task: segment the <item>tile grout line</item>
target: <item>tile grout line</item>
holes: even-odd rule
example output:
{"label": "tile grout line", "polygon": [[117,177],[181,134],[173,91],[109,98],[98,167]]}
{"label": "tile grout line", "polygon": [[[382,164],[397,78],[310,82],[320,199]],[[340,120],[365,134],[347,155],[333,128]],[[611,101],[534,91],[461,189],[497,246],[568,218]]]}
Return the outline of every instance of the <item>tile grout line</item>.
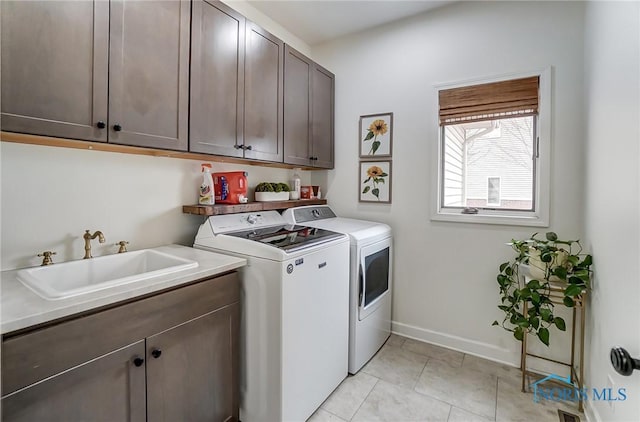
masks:
{"label": "tile grout line", "polygon": [[372,378],[376,378],[376,381],[369,392],[367,394],[362,402],[348,421],[349,422],[353,420],[353,419],[367,400],[371,393],[375,388],[378,383],[381,379],[373,375],[367,373],[368,375],[374,377]]}
{"label": "tile grout line", "polygon": [[448,422],[451,417],[451,414],[453,410],[453,405],[450,405],[449,414],[448,412],[447,421]]}
{"label": "tile grout line", "polygon": [[420,392],[416,390],[417,384],[422,376],[425,370],[428,363],[433,359],[437,361],[438,360],[434,358],[429,357],[425,363],[421,372],[412,389],[411,390],[415,393],[422,396],[445,404],[449,406],[450,408],[447,420],[447,422],[454,407],[454,404],[448,402],[437,397],[424,393]]}

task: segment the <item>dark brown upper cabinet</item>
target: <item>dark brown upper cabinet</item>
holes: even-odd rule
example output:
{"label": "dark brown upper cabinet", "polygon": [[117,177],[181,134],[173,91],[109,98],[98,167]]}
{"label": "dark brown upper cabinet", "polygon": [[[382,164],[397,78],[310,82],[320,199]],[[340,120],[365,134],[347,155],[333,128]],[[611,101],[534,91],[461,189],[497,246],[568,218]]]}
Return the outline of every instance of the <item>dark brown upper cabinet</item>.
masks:
{"label": "dark brown upper cabinet", "polygon": [[282,135],[283,45],[281,41],[220,2],[194,1],[193,6],[191,71],[190,151],[279,162],[283,159]]}
{"label": "dark brown upper cabinet", "polygon": [[284,102],[284,163],[296,165],[324,168],[334,168],[334,75],[305,56],[287,45],[285,49]]}
{"label": "dark brown upper cabinet", "polygon": [[335,75],[315,62],[312,71],[311,107],[312,125],[311,132],[312,136],[311,149],[313,160],[312,166],[322,168],[334,168],[334,113]]}
{"label": "dark brown upper cabinet", "polygon": [[246,28],[244,112],[244,144],[245,158],[282,162],[283,156],[283,64],[284,43],[252,22],[246,21]]}
{"label": "dark brown upper cabinet", "polygon": [[188,143],[189,71],[189,48],[190,4],[189,0],[167,1],[151,1],[111,0],[109,82],[109,143],[179,150],[187,150]]}
{"label": "dark brown upper cabinet", "polygon": [[40,1],[1,1],[0,5],[1,11],[1,122],[2,130],[25,133],[95,141],[107,141],[107,131],[97,126],[100,121],[106,128],[108,100],[109,3],[101,1],[60,2]]}
{"label": "dark brown upper cabinet", "polygon": [[243,127],[245,20],[243,16],[221,3],[196,0],[193,4],[192,13],[190,119],[190,151],[220,155],[243,157]]}
{"label": "dark brown upper cabinet", "polygon": [[167,149],[186,150],[188,142],[188,85],[190,4],[187,0],[146,2],[115,0],[108,2],[97,0],[92,2],[82,1],[53,2],[47,1],[26,2],[2,1],[2,129],[17,132]]}
{"label": "dark brown upper cabinet", "polygon": [[135,1],[131,0],[50,2],[44,1],[1,1],[1,108],[0,125],[6,131],[144,147],[185,151],[320,168],[334,168],[334,75],[221,2],[214,0]]}

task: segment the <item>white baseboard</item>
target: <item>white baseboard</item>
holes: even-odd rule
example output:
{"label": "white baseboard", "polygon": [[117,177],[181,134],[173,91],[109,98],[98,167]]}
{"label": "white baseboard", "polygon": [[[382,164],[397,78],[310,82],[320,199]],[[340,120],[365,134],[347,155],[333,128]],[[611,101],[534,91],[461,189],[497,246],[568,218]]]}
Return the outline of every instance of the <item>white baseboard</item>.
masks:
{"label": "white baseboard", "polygon": [[491,344],[434,331],[402,323],[394,321],[392,321],[392,332],[399,335],[411,338],[476,356],[511,366],[520,367],[520,350],[515,348],[512,350],[501,348]]}

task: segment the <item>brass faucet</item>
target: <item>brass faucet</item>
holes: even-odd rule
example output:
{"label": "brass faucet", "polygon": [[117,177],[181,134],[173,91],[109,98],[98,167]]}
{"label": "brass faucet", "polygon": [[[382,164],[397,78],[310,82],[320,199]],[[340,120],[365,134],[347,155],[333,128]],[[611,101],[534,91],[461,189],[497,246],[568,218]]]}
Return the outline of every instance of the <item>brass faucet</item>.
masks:
{"label": "brass faucet", "polygon": [[45,251],[42,253],[37,255],[37,257],[43,257],[43,261],[41,265],[42,266],[51,265],[54,263],[52,259],[52,255],[56,255],[56,252],[50,251]]}
{"label": "brass faucet", "polygon": [[89,230],[85,230],[85,235],[84,233],[83,237],[85,241],[85,255],[83,259],[87,259],[92,258],[91,251],[91,240],[96,238],[97,236],[98,238],[100,243],[104,243],[105,242],[105,238],[102,232],[98,230],[92,235],[91,235]]}
{"label": "brass faucet", "polygon": [[118,253],[123,253],[127,252],[127,250],[126,245],[130,243],[127,241],[120,241],[114,245],[119,247]]}

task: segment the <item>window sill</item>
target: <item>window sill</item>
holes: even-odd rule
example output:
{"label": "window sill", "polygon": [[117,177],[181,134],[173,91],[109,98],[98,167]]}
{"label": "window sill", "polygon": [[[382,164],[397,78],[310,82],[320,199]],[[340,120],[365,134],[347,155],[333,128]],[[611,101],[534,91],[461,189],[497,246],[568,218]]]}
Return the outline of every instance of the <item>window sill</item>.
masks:
{"label": "window sill", "polygon": [[540,216],[533,213],[529,213],[521,215],[489,214],[480,210],[479,214],[461,214],[460,211],[445,211],[441,210],[431,216],[431,221],[438,221],[460,223],[485,224],[519,226],[532,227],[549,227],[548,219],[541,218]]}

